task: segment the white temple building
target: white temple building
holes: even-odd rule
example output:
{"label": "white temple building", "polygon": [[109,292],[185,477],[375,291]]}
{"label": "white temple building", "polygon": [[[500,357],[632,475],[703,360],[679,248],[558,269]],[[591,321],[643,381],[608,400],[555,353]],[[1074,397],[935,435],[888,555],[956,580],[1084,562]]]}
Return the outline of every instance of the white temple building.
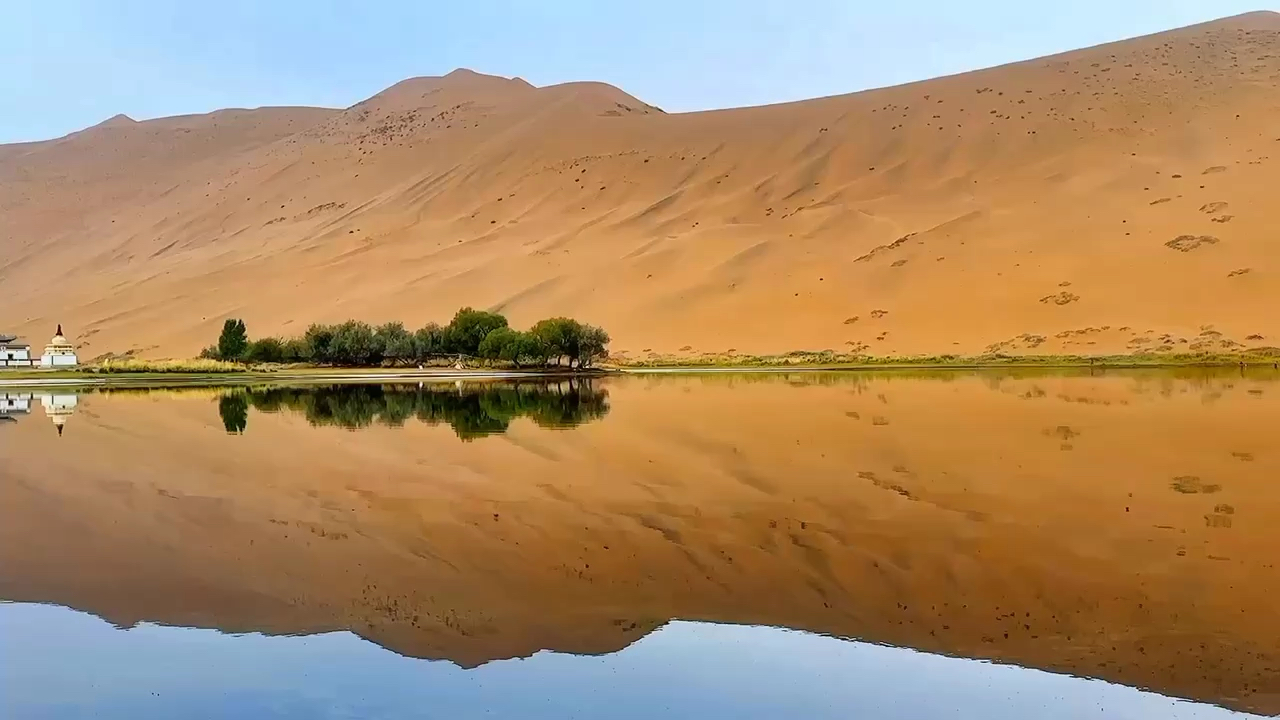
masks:
{"label": "white temple building", "polygon": [[30,349],[28,345],[17,342],[16,336],[0,334],[0,368],[7,367],[31,367]]}
{"label": "white temple building", "polygon": [[[38,367],[47,369],[72,368],[78,366],[78,358],[74,347],[63,334],[62,326],[58,325],[56,333],[44,350],[38,361]],[[0,334],[0,368],[31,368],[37,366],[37,362],[31,355],[30,345],[18,342],[17,336]]]}
{"label": "white temple building", "polygon": [[68,368],[78,366],[78,359],[74,348],[63,334],[62,326],[58,325],[56,333],[42,354],[40,364],[42,368]]}

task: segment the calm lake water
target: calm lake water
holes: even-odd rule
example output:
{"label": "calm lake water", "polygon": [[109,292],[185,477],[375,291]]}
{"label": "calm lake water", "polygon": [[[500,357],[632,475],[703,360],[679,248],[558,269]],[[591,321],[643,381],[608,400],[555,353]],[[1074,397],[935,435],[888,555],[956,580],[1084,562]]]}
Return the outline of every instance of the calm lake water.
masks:
{"label": "calm lake water", "polygon": [[6,718],[780,718],[1219,718],[1280,712],[1280,373],[1186,371],[1058,375],[1005,373],[668,375],[546,382],[33,393],[0,390],[0,714]]}

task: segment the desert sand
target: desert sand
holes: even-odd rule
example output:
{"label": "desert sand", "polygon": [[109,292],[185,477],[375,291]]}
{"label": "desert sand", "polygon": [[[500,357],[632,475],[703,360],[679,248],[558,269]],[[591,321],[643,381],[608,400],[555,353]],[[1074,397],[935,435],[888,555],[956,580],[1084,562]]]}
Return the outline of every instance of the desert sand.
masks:
{"label": "desert sand", "polygon": [[53,141],[0,146],[0,326],[41,343],[59,321],[79,340],[84,358],[131,350],[149,356],[189,356],[212,341],[224,317],[244,317],[254,335],[297,333],[314,321],[401,319],[411,325],[446,319],[461,305],[500,309],[519,325],[558,313],[606,326],[625,355],[829,350],[878,354],[1081,353],[1219,350],[1280,344],[1280,242],[1274,190],[1280,183],[1280,14],[1263,12],[1046,58],[903,86],[765,107],[670,115],[609,85],[586,82],[545,87],[467,71],[406,80],[348,109],[266,108],[136,122],[123,116]]}
{"label": "desert sand", "polygon": [[1266,713],[1280,712],[1280,571],[1274,551],[1280,541],[1280,452],[1274,443],[1280,400],[1275,380],[1135,374],[1064,378],[951,375],[925,382],[891,374],[835,376],[619,377],[600,382],[612,405],[608,416],[569,430],[546,429],[520,418],[503,434],[463,443],[447,425],[365,429],[313,428],[299,414],[251,412],[244,435],[225,434],[215,393],[87,395],[61,437],[38,413],[1,428],[0,465],[0,598],[65,604],[125,625],[143,621],[266,633],[307,633],[348,629],[400,653],[470,666],[547,649],[583,653],[615,652],[671,619],[775,625],[1076,674]]}

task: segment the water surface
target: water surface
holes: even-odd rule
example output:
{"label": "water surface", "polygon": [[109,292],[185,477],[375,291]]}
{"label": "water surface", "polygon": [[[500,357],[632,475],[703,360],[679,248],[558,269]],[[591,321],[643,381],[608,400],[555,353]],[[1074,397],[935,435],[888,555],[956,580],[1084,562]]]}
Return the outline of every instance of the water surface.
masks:
{"label": "water surface", "polygon": [[334,717],[603,716],[701,715],[736,717],[1214,717],[1237,711],[1280,713],[1280,571],[1275,566],[1280,528],[1280,385],[1273,376],[1151,373],[1068,376],[985,374],[826,374],[648,377],[549,383],[215,389],[10,397],[0,430],[0,600],[5,640],[0,676],[17,717],[314,717],[322,707]]}

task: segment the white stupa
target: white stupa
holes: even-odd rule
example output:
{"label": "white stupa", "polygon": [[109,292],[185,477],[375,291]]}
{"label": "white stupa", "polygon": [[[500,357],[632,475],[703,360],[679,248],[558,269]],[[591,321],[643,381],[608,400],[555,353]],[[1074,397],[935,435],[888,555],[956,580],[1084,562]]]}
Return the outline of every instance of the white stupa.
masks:
{"label": "white stupa", "polygon": [[78,366],[78,359],[74,348],[63,334],[62,326],[58,325],[56,333],[44,350],[41,359],[41,368],[68,368]]}

